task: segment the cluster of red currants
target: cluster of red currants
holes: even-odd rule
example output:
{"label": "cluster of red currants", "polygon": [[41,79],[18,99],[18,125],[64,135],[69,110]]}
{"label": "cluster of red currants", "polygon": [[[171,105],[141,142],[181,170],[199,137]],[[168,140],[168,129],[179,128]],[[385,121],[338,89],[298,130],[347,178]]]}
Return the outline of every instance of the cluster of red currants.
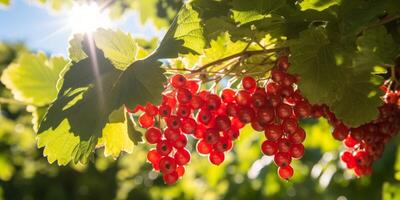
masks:
{"label": "cluster of red currants", "polygon": [[369,176],[372,172],[372,164],[381,157],[384,151],[384,146],[391,138],[395,136],[400,129],[400,110],[397,103],[400,96],[400,92],[395,92],[389,91],[384,87],[383,87],[386,94],[383,98],[384,104],[379,107],[379,116],[376,120],[355,128],[349,128],[339,120],[335,116],[328,108],[327,106],[314,106],[315,110],[323,116],[328,119],[329,123],[334,127],[332,134],[335,139],[343,142],[346,149],[345,151],[341,153],[341,160],[345,163],[347,168],[353,170],[356,176]]}
{"label": "cluster of red currants", "polygon": [[287,57],[281,57],[278,61],[276,66],[271,72],[271,77],[266,84],[265,89],[260,90],[252,95],[253,102],[255,102],[254,107],[257,114],[256,120],[252,121],[252,125],[255,130],[264,131],[266,139],[262,144],[261,150],[265,155],[274,156],[274,162],[278,168],[278,175],[283,179],[290,179],[293,175],[294,171],[290,164],[292,159],[299,159],[303,156],[305,151],[303,143],[306,136],[304,129],[300,127],[298,122],[300,119],[307,118],[312,116],[312,107],[307,100],[304,99],[297,88],[296,83],[299,78],[286,72],[289,66]]}

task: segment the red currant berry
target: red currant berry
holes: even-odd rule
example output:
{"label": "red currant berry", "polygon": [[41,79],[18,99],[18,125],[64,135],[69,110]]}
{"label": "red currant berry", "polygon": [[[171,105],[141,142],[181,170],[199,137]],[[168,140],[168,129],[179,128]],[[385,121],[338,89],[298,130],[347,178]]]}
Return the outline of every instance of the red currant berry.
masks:
{"label": "red currant berry", "polygon": [[179,103],[184,104],[189,103],[191,101],[192,97],[192,93],[188,90],[184,88],[181,88],[177,90],[177,99]]}
{"label": "red currant berry", "polygon": [[239,106],[238,108],[237,104],[229,103],[226,106],[226,111],[227,115],[232,117],[236,117],[238,114]]}
{"label": "red currant berry", "polygon": [[296,119],[290,118],[286,118],[288,119],[284,119],[282,124],[282,128],[285,133],[292,134],[298,129],[298,124]]}
{"label": "red currant berry", "polygon": [[191,108],[196,110],[202,107],[203,105],[204,107],[205,102],[203,100],[200,96],[194,95],[192,98],[191,102],[190,103]]}
{"label": "red currant berry", "polygon": [[185,135],[181,134],[178,138],[173,144],[174,147],[178,149],[184,148],[187,144],[187,137]]}
{"label": "red currant berry", "polygon": [[279,177],[285,180],[288,180],[293,176],[294,172],[293,168],[289,165],[281,167],[278,168],[278,173]]}
{"label": "red currant berry", "polygon": [[174,156],[175,160],[178,165],[185,165],[190,162],[191,157],[190,153],[185,149],[183,147],[182,149],[178,149],[175,154]]}
{"label": "red currant berry", "polygon": [[212,146],[208,144],[205,140],[199,140],[197,143],[196,148],[197,152],[201,154],[205,155],[210,153],[212,149]]}
{"label": "red currant berry", "polygon": [[335,139],[341,141],[343,141],[347,136],[349,132],[348,128],[345,125],[341,124],[337,126],[334,129],[332,134]]}
{"label": "red currant berry", "polygon": [[288,104],[282,103],[278,105],[276,109],[276,113],[279,118],[283,119],[288,118],[292,116],[293,116],[293,112],[292,108]]}
{"label": "red currant berry", "polygon": [[278,139],[282,137],[283,133],[282,127],[278,125],[274,124],[270,124],[265,127],[265,137],[269,140],[273,141],[277,141]]}
{"label": "red currant berry", "polygon": [[184,87],[186,83],[186,79],[183,75],[179,74],[174,75],[171,79],[171,85],[175,88],[179,88]]}
{"label": "red currant berry", "polygon": [[180,131],[176,129],[166,128],[164,131],[164,135],[167,140],[173,142],[177,140],[181,134]]}
{"label": "red currant berry", "polygon": [[196,94],[197,93],[199,89],[199,84],[195,81],[191,80],[187,80],[189,81],[186,81],[186,87],[192,94]]}
{"label": "red currant berry", "polygon": [[214,144],[218,141],[219,137],[219,131],[216,129],[214,128],[210,128],[206,130],[204,134],[204,139],[208,144],[212,145]]}
{"label": "red currant berry", "polygon": [[296,144],[300,144],[301,143],[305,140],[306,136],[306,134],[303,128],[299,127],[298,127],[296,131],[293,133],[289,135],[289,139],[292,143]]}
{"label": "red currant berry", "polygon": [[157,142],[156,148],[158,153],[163,156],[167,156],[172,150],[172,146],[167,140],[163,140],[158,143]]}
{"label": "red currant berry", "polygon": [[291,144],[290,152],[291,156],[296,159],[301,159],[299,158],[303,157],[304,153],[305,153],[305,149],[303,144],[293,144],[292,146]]}
{"label": "red currant berry", "polygon": [[209,110],[204,109],[200,110],[200,111],[197,116],[197,120],[203,124],[207,125],[208,124],[212,121],[212,114]]}
{"label": "red currant berry", "polygon": [[164,174],[168,174],[174,172],[176,169],[176,163],[174,159],[168,156],[164,156],[166,157],[161,158],[159,163],[160,169],[160,171]]}
{"label": "red currant berry", "polygon": [[175,184],[179,177],[178,173],[175,170],[174,172],[167,174],[163,174],[163,179],[165,184],[170,185],[171,185]]}
{"label": "red currant berry", "polygon": [[258,122],[260,121],[254,120],[252,122],[251,120],[251,125],[254,130],[259,132],[264,131],[264,127]]}
{"label": "red currant berry", "polygon": [[171,107],[170,107],[167,105],[161,105],[159,108],[159,112],[161,117],[166,117],[170,116],[171,112]]}
{"label": "red currant berry", "polygon": [[255,113],[253,109],[251,107],[243,106],[244,107],[240,107],[238,113],[238,117],[242,123],[249,123],[255,119]]}
{"label": "red currant berry", "polygon": [[279,138],[277,142],[278,146],[279,152],[289,152],[291,148],[292,144],[293,143],[289,142],[291,141],[285,138],[280,138],[280,140]]}
{"label": "red currant berry", "polygon": [[227,138],[223,137],[220,137],[216,144],[213,145],[215,151],[221,152],[225,152],[230,150],[232,147],[232,141]]}
{"label": "red currant berry", "polygon": [[301,118],[306,118],[310,117],[312,113],[312,109],[311,105],[308,102],[302,101],[295,105],[294,110],[296,117]]}
{"label": "red currant berry", "polygon": [[148,128],[154,125],[154,117],[151,116],[145,113],[143,113],[139,118],[138,120],[141,127],[146,128]]}
{"label": "red currant berry", "polygon": [[170,128],[178,130],[180,128],[181,122],[180,118],[176,116],[172,115],[170,116],[166,119],[167,125]]}
{"label": "red currant berry", "polygon": [[264,106],[258,109],[257,118],[258,122],[262,125],[265,125],[272,121],[274,118],[275,117],[274,110],[272,107],[268,106]]}
{"label": "red currant berry", "polygon": [[148,142],[148,143],[152,144],[159,143],[157,142],[161,141],[162,135],[161,130],[155,127],[152,127],[148,129],[145,134],[145,137]]}
{"label": "red currant berry", "polygon": [[152,149],[148,152],[147,156],[147,160],[152,163],[158,163],[160,160],[162,156],[160,155],[156,149]]}
{"label": "red currant berry", "polygon": [[234,140],[238,138],[240,133],[239,134],[239,130],[236,128],[232,127],[226,131],[223,132],[224,137],[225,137],[231,140]]}
{"label": "red currant berry", "polygon": [[225,157],[224,153],[216,151],[212,151],[211,153],[210,151],[209,160],[210,162],[215,165],[219,165],[224,161]]}
{"label": "red currant berry", "polygon": [[220,97],[214,94],[211,94],[207,96],[206,105],[206,107],[210,110],[215,110],[219,108],[221,104],[221,100]]}
{"label": "red currant berry", "polygon": [[277,153],[278,149],[278,147],[277,143],[272,141],[267,140],[262,143],[261,149],[264,154],[268,156],[271,156]]}
{"label": "red currant berry", "polygon": [[189,116],[191,113],[191,108],[187,105],[179,105],[178,109],[177,110],[177,116],[178,116],[182,118],[189,117]]}
{"label": "red currant berry", "polygon": [[284,70],[288,69],[289,65],[288,60],[288,56],[281,56],[277,61],[277,65],[280,69]]}
{"label": "red currant berry", "polygon": [[233,103],[235,100],[235,96],[236,92],[234,90],[227,88],[228,89],[224,89],[221,94],[222,101],[226,103]]}
{"label": "red currant berry", "polygon": [[216,124],[216,126],[220,131],[224,131],[228,130],[231,126],[231,121],[228,116],[224,115],[221,115],[217,116],[215,120]]}
{"label": "red currant berry", "polygon": [[275,164],[280,167],[286,166],[290,165],[291,161],[291,155],[289,153],[285,152],[279,152],[275,154],[274,159]]}
{"label": "red currant berry", "polygon": [[237,103],[238,104],[242,106],[249,106],[251,104],[252,100],[250,93],[247,91],[242,90],[238,91],[235,97],[235,99]]}
{"label": "red currant berry", "polygon": [[184,118],[182,121],[181,127],[180,127],[183,133],[190,134],[194,134],[196,130],[197,124],[195,120],[191,118]]}
{"label": "red currant berry", "polygon": [[242,85],[245,90],[252,92],[256,89],[257,84],[254,78],[249,76],[247,76],[243,78],[242,81]]}
{"label": "red currant berry", "polygon": [[180,165],[178,165],[176,169],[176,171],[179,177],[182,177],[185,173],[185,167]]}
{"label": "red currant berry", "polygon": [[266,85],[265,90],[268,95],[277,94],[280,88],[280,87],[277,83],[273,82],[270,82]]}

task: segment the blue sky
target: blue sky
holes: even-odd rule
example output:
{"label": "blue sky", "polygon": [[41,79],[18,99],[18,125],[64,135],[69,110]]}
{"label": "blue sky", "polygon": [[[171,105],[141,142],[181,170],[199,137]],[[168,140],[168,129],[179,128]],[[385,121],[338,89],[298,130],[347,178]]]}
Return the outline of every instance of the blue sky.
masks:
{"label": "blue sky", "polygon": [[[26,43],[31,50],[41,50],[53,54],[60,54],[67,55],[67,50],[68,40],[71,34],[70,30],[65,29],[65,22],[68,18],[68,14],[66,10],[59,12],[52,11],[31,1],[25,0],[13,0],[12,5],[7,8],[0,8],[0,41],[15,42],[21,41]],[[137,13],[128,13],[128,14],[120,20],[112,22],[114,28],[119,28],[130,33],[136,37],[141,37],[149,39],[152,37],[160,37],[163,35],[164,31],[157,30],[151,23],[141,24]]]}

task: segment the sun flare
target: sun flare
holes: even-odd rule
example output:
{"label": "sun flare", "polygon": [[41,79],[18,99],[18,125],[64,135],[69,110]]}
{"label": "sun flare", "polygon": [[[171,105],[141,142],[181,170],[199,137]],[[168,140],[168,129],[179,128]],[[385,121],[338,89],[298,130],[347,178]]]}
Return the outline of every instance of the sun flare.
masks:
{"label": "sun flare", "polygon": [[102,12],[102,10],[97,4],[93,3],[91,4],[74,5],[69,15],[69,25],[72,30],[73,33],[90,33],[94,31],[98,28],[105,28],[110,26],[110,20],[107,14],[108,13]]}

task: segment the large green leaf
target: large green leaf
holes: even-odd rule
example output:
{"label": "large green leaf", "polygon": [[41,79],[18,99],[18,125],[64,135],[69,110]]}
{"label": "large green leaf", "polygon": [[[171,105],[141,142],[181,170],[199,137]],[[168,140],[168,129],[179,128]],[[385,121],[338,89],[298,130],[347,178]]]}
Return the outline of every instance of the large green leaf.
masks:
{"label": "large green leaf", "polygon": [[300,4],[302,10],[312,9],[320,11],[324,10],[330,7],[331,6],[339,4],[342,0],[303,0]]}
{"label": "large green leaf", "polygon": [[15,98],[20,101],[37,106],[42,106],[50,103],[57,97],[57,90],[56,85],[59,78],[59,75],[63,68],[67,65],[67,61],[61,57],[53,57],[48,59],[44,53],[39,53],[35,55],[26,53],[19,58],[16,63],[11,64],[2,74],[1,80],[12,92]]}
{"label": "large green leaf", "polygon": [[371,49],[378,51],[384,47],[379,46],[372,46],[375,44],[371,36],[367,34],[362,38],[360,38],[359,49],[356,53],[352,48],[330,41],[324,28],[314,28],[301,33],[299,39],[289,41],[292,55],[291,59],[292,65],[290,72],[300,75],[301,79],[299,87],[304,96],[312,103],[319,104],[327,104],[336,115],[340,119],[349,126],[355,127],[375,119],[378,114],[377,107],[381,105],[380,92],[377,86],[382,83],[382,80],[372,74],[374,67],[377,63],[377,60],[365,53]]}
{"label": "large green leaf", "polygon": [[109,121],[109,115],[115,110],[124,105],[131,107],[148,102],[157,103],[161,100],[161,93],[163,89],[163,83],[165,79],[163,71],[160,67],[161,63],[153,60],[146,60],[136,61],[124,71],[120,70],[113,66],[110,60],[106,59],[102,51],[96,48],[96,54],[92,55],[89,49],[89,43],[87,38],[83,45],[85,52],[89,57],[72,64],[65,72],[62,87],[61,87],[57,98],[51,105],[44,117],[38,131],[39,135],[46,133],[52,137],[52,133],[68,133],[78,137],[79,141],[79,145],[74,149],[74,161],[87,161],[89,154],[87,153],[93,151],[98,138],[102,135],[103,130]]}
{"label": "large green leaf", "polygon": [[241,25],[251,22],[261,20],[266,18],[280,20],[282,19],[280,15],[276,14],[277,9],[278,10],[286,4],[285,1],[279,0],[253,0],[251,3],[247,1],[239,0],[233,0],[232,5],[233,20]]}

